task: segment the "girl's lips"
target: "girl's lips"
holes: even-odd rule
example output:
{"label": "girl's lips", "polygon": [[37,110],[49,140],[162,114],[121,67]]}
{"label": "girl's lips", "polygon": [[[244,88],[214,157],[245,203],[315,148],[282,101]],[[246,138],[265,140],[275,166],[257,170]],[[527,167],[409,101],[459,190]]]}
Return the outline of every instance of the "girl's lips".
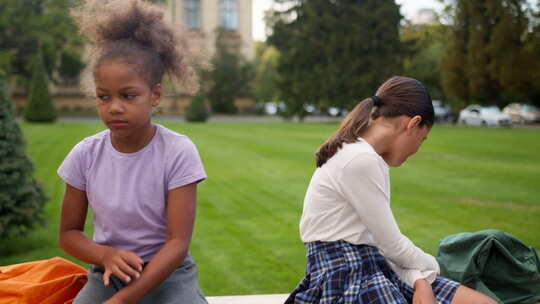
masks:
{"label": "girl's lips", "polygon": [[111,121],[107,123],[108,126],[112,128],[123,128],[128,126],[128,122],[124,121]]}

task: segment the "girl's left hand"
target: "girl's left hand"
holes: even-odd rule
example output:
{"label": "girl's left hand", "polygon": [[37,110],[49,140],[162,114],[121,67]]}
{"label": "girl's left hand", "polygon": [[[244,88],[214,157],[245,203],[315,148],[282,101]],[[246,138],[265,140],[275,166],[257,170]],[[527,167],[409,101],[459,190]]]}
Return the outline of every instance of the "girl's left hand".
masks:
{"label": "girl's left hand", "polygon": [[415,286],[413,297],[413,304],[436,304],[435,298],[433,292],[431,285],[425,280],[421,279],[422,280],[416,280],[414,288]]}

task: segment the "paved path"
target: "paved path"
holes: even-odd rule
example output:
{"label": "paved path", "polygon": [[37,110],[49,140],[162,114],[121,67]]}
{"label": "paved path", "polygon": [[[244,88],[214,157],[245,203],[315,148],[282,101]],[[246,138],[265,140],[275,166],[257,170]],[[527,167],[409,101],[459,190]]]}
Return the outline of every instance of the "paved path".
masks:
{"label": "paved path", "polygon": [[[209,118],[208,122],[247,122],[254,123],[259,122],[263,123],[274,122],[278,123],[286,121],[278,116],[263,116],[225,115],[214,115]],[[344,117],[316,116],[309,116],[305,118],[304,122],[311,123],[339,123]],[[100,118],[96,117],[59,117],[58,122],[100,122]],[[154,116],[152,120],[159,122],[186,122],[183,116]],[[513,123],[512,128],[519,129],[531,129],[540,130],[540,123],[535,124],[521,125]],[[22,117],[17,117],[19,122],[23,121]],[[296,121],[295,119],[290,121]]]}
{"label": "paved path", "polygon": [[[281,117],[277,116],[260,116],[252,115],[254,116],[234,115],[214,115],[209,118],[208,122],[275,122],[277,123],[285,121]],[[309,116],[305,118],[304,122],[340,122],[343,117],[317,116]],[[97,117],[59,117],[58,121],[63,122],[98,122],[101,120]],[[161,116],[159,115],[152,118],[154,121],[173,122],[185,122],[184,116]]]}

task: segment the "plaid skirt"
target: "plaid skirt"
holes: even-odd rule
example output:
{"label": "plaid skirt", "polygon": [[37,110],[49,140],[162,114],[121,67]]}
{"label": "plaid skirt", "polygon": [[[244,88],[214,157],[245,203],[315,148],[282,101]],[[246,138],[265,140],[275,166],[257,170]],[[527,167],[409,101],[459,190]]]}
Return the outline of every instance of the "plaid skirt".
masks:
{"label": "plaid skirt", "polygon": [[[401,304],[412,303],[413,294],[414,290],[401,280],[388,264],[377,248],[366,245],[354,245],[344,241],[334,242],[311,242],[306,244],[307,252],[307,268],[305,277],[286,300],[285,304],[373,304],[377,303],[394,304]],[[450,304],[460,283],[441,277],[437,277],[432,286],[437,303]]]}

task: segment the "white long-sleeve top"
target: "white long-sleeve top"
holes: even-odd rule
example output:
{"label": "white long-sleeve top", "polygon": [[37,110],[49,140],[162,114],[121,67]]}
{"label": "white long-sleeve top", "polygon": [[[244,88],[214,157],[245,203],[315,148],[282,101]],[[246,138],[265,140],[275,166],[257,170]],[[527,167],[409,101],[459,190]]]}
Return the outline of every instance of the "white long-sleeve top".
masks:
{"label": "white long-sleeve top", "polygon": [[386,163],[365,140],[359,138],[358,142],[346,144],[321,167],[316,169],[314,173],[306,193],[300,227],[301,238],[303,242],[323,241],[327,242],[343,240],[353,244],[364,244],[377,247],[393,269],[403,281],[412,287],[417,279],[425,279],[432,283],[441,270],[435,258],[414,245],[399,229],[390,207],[390,191],[389,168]]}

